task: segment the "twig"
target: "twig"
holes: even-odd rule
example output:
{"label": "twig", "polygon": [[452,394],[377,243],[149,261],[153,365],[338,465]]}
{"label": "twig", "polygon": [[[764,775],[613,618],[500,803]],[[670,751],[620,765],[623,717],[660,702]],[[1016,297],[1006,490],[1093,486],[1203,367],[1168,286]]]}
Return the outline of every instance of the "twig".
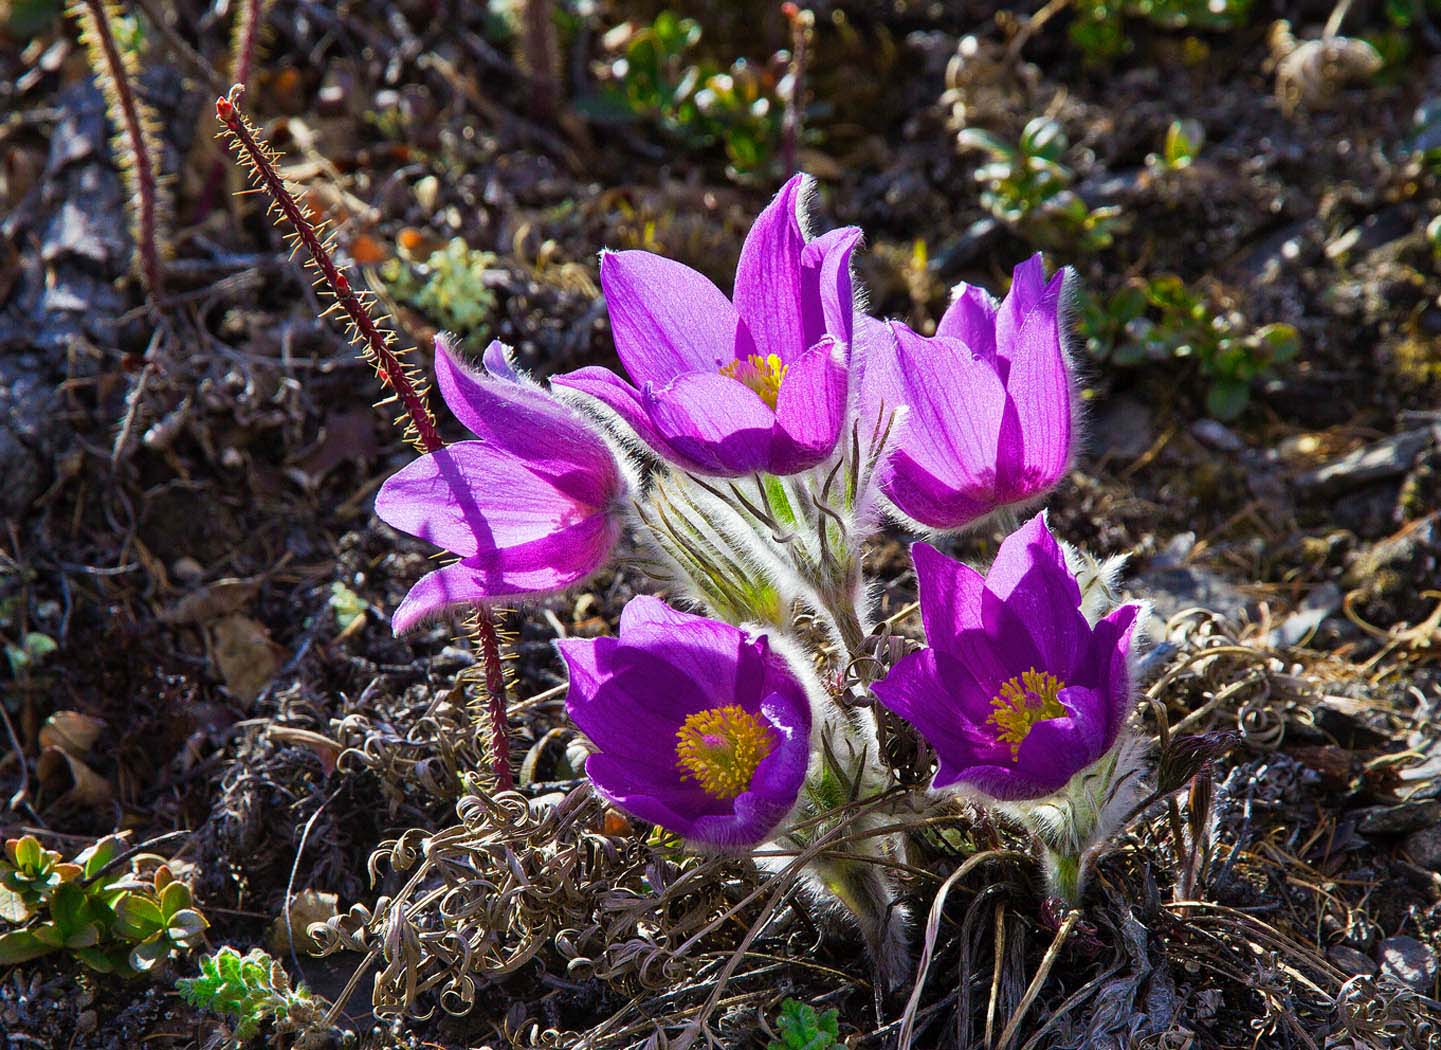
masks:
{"label": "twig", "polygon": [[1061,950],[1073,931],[1081,915],[1080,910],[1072,910],[1066,917],[1015,1011],[996,1044],[997,1050],[1007,1050],[1028,1010],[1040,992]]}
{"label": "twig", "polygon": [[1017,851],[991,850],[971,857],[946,879],[935,895],[927,920],[923,945],[918,962],[915,982],[903,1013],[897,1044],[899,1050],[907,1050],[911,1047],[920,999],[930,967],[945,905],[951,890],[959,881],[981,864],[989,860],[1019,859],[1028,860],[1028,856]]}

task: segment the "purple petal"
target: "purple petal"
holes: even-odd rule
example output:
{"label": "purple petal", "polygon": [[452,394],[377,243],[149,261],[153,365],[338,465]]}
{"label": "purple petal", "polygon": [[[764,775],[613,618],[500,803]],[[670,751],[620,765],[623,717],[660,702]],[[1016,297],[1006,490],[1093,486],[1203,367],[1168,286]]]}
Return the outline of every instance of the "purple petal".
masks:
{"label": "purple petal", "polygon": [[1101,757],[1115,741],[1114,735],[1108,735],[1104,700],[1097,693],[1082,687],[1068,687],[1059,694],[1060,702],[1069,711],[1069,716],[1034,723],[1021,744],[1016,762],[1017,772],[1039,783],[1053,783],[1051,790],[1058,790],[1075,774]]}
{"label": "purple petal", "polygon": [[1000,801],[1018,801],[1042,798],[1055,792],[1065,785],[1075,770],[1067,770],[1063,767],[1032,773],[1023,773],[1012,765],[982,764],[961,767],[942,761],[931,785],[933,790],[963,784]]}
{"label": "purple petal", "polygon": [[963,283],[954,288],[952,302],[937,325],[936,335],[960,340],[977,356],[990,360],[996,357],[996,329],[997,301],[985,290],[976,286]]}
{"label": "purple petal", "polygon": [[1044,491],[1060,479],[1070,459],[1072,447],[1073,394],[1059,331],[1059,304],[1048,301],[1031,311],[1010,349],[1010,368],[1006,393],[1016,409],[1023,447],[1014,475],[1002,474],[1002,485],[1010,499],[1023,500]]}
{"label": "purple petal", "polygon": [[853,342],[854,309],[850,259],[863,234],[859,227],[845,227],[827,233],[806,244],[801,255],[804,346],[812,346],[825,335],[833,335],[848,346]]}
{"label": "purple petal", "polygon": [[604,252],[601,262],[601,280],[617,351],[632,380],[640,386],[648,382],[662,383],[691,372],[713,372],[735,358],[740,323],[736,309],[710,280],[684,264],[644,251]]}
{"label": "purple petal", "polygon": [[475,606],[499,598],[515,600],[569,589],[603,566],[618,536],[618,527],[598,515],[530,542],[492,551],[484,551],[425,575],[413,586],[392,616],[393,630],[398,636],[456,606]]}
{"label": "purple petal", "polygon": [[827,336],[790,364],[777,396],[775,423],[778,433],[773,460],[766,468],[772,473],[784,475],[799,472],[824,460],[835,448],[844,420],[847,401],[847,346]]}
{"label": "purple petal", "polygon": [[1096,624],[1091,641],[1091,652],[1097,666],[1093,677],[1094,688],[1106,698],[1107,730],[1113,740],[1131,713],[1133,699],[1129,671],[1129,653],[1139,609],[1132,603],[1117,608]]}
{"label": "purple petal", "polygon": [[410,463],[387,480],[376,497],[375,513],[393,527],[464,556],[541,539],[590,518],[596,510],[576,500],[547,479],[538,478],[524,461],[477,441],[466,441],[429,453]]}
{"label": "purple petal", "polygon": [[[530,473],[550,480],[579,500],[596,506],[608,503],[621,488],[621,475],[607,444],[579,416],[536,385],[475,373],[464,367],[441,335],[436,338],[435,369],[442,396],[457,418],[485,444],[525,462]],[[503,344],[493,343],[491,350],[503,358]]]}
{"label": "purple petal", "polygon": [[1083,650],[1090,642],[1090,629],[1080,611],[1081,596],[1078,584],[1067,563],[1064,553],[1048,528],[1043,512],[1033,517],[1004,540],[986,577],[986,589],[1025,624],[1045,665],[1042,669],[1068,680],[1074,675]]}
{"label": "purple petal", "polygon": [[746,238],[737,267],[734,292],[734,304],[755,343],[756,352],[762,356],[775,354],[788,364],[808,348],[803,303],[802,253],[806,243],[796,213],[804,176],[796,175],[790,179],[756,220]]}
{"label": "purple petal", "polygon": [[1009,746],[999,742],[993,730],[985,725],[991,713],[990,695],[984,692],[963,664],[934,649],[924,649],[907,656],[895,665],[884,679],[872,685],[872,691],[885,707],[914,725],[945,763],[956,765],[1009,760]]}
{"label": "purple petal", "polygon": [[623,423],[633,431],[639,439],[664,458],[674,460],[676,455],[652,423],[639,390],[608,369],[596,366],[589,366],[552,377],[552,385],[576,390],[600,402],[617,415]]}
{"label": "purple petal", "polygon": [[982,596],[985,589],[985,579],[969,565],[946,556],[928,544],[919,542],[912,545],[911,554],[917,579],[922,618],[928,645],[946,652],[959,631],[980,629],[982,625]]}
{"label": "purple petal", "polygon": [[645,671],[626,659],[615,638],[559,640],[556,644],[566,664],[569,677],[566,699],[567,715],[598,747],[616,756],[653,764],[658,751],[675,747],[677,729],[692,712],[651,702],[653,694],[645,688]]}
{"label": "purple petal", "polygon": [[[1004,388],[991,364],[971,354],[960,342],[946,338],[925,339],[897,321],[890,326],[896,337],[896,355],[879,354],[867,366],[866,381],[873,391],[891,391],[889,396],[901,398],[909,411],[902,424],[898,453],[882,480],[882,488],[901,510],[925,524],[940,528],[959,528],[978,514],[962,520],[941,520],[934,515],[956,501],[962,509],[995,509],[995,485],[999,439],[1007,406]],[[922,488],[913,493],[912,484]]]}
{"label": "purple petal", "polygon": [[[1049,290],[1046,283],[1044,262],[1040,253],[1037,253],[1014,268],[1011,287],[997,310],[996,317],[995,336],[999,370],[1003,380],[1008,378],[1010,350],[1026,318]],[[1055,297],[1059,299],[1059,284],[1055,289]]]}
{"label": "purple petal", "polygon": [[717,373],[695,373],[674,379],[663,387],[647,389],[643,396],[652,423],[666,445],[697,472],[732,477],[768,467],[776,415],[746,384]]}
{"label": "purple petal", "polygon": [[697,824],[721,805],[725,805],[723,820],[731,820],[730,806],[712,799],[695,785],[678,781],[674,786],[654,787],[643,778],[634,763],[600,753],[587,756],[586,772],[600,794],[606,801],[638,818],[660,826],[693,841],[697,839]]}
{"label": "purple petal", "polygon": [[[653,669],[660,663],[672,670],[685,698],[685,709],[680,718],[704,707],[738,703],[753,710],[762,673],[760,652],[739,628],[723,622],[679,612],[652,596],[634,596],[622,612],[620,627],[622,644]],[[672,687],[671,682],[659,682],[652,691],[663,693]],[[671,700],[658,696],[656,703],[674,703],[681,699]]]}
{"label": "purple petal", "polygon": [[960,528],[993,512],[998,505],[989,488],[957,490],[953,481],[942,480],[903,450],[894,454],[879,470],[880,488],[902,513],[925,526],[942,529]]}
{"label": "purple petal", "polygon": [[[498,340],[492,340],[483,354],[483,364],[487,372],[494,376],[512,382],[522,382],[522,378],[512,361],[512,348]],[[437,342],[441,337],[437,336]]]}
{"label": "purple petal", "polygon": [[772,694],[761,701],[760,712],[769,724],[775,743],[774,749],[756,768],[749,794],[776,804],[784,814],[793,805],[805,777],[810,757],[810,713],[800,693],[801,704],[797,705],[795,696],[788,697],[781,694]]}

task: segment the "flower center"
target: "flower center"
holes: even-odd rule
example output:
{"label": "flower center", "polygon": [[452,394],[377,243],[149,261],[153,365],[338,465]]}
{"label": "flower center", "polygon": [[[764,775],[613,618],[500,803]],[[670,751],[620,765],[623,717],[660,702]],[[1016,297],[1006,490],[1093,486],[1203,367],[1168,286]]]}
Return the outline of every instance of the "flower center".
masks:
{"label": "flower center", "polygon": [[789,367],[775,354],[769,354],[763,358],[753,353],[743,360],[737,359],[720,368],[720,374],[743,383],[755,392],[773,411],[776,407],[779,390]]}
{"label": "flower center", "polygon": [[1011,745],[1012,761],[1017,760],[1021,745],[1036,723],[1063,717],[1068,713],[1059,701],[1058,695],[1064,684],[1056,677],[1032,668],[1019,676],[1013,677],[1001,685],[999,693],[991,702],[993,710],[987,721],[995,727],[997,740]]}
{"label": "flower center", "polygon": [[774,750],[775,742],[769,729],[756,717],[736,704],[704,710],[688,716],[677,733],[676,762],[683,778],[696,781],[707,794],[716,799],[733,799],[748,789],[758,765]]}

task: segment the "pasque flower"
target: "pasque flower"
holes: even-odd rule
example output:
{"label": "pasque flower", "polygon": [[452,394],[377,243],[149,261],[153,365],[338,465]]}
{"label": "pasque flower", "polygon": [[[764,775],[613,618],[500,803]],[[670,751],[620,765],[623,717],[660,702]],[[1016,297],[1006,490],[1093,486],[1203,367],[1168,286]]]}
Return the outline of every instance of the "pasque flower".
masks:
{"label": "pasque flower", "polygon": [[1061,329],[1061,303],[1065,270],[1046,280],[1039,254],[1015,268],[1011,290],[999,304],[983,289],[963,284],[931,338],[922,337],[901,322],[868,325],[862,402],[866,419],[905,406],[895,451],[880,471],[881,490],[903,514],[926,526],[942,529],[960,528],[1006,505],[1024,502],[1044,493],[1060,479],[1072,455],[1074,398]]}
{"label": "pasque flower", "polygon": [[597,570],[605,562],[621,531],[620,506],[628,484],[609,445],[579,415],[511,368],[504,345],[493,341],[484,357],[486,372],[472,372],[459,362],[443,336],[436,339],[436,372],[441,395],[454,414],[476,437],[424,455],[386,480],[376,499],[376,514],[392,526],[454,552],[461,560],[425,575],[410,591],[391,619],[399,634],[453,606],[498,598],[534,595],[565,589]]}
{"label": "pasque flower", "polygon": [[810,760],[811,711],[805,686],[763,635],[754,637],[732,625],[676,611],[652,596],[633,597],[622,612],[619,638],[565,639],[556,643],[570,673],[566,704],[569,715],[599,749],[586,762],[587,774],[602,797],[637,817],[660,825],[696,844],[721,848],[746,848],[770,838],[795,804]]}
{"label": "pasque flower", "polygon": [[795,176],[759,216],[742,246],[731,300],[707,278],[684,264],[644,251],[607,252],[601,259],[601,278],[617,351],[632,383],[601,367],[587,367],[555,378],[555,382],[595,397],[616,413],[655,453],[687,470],[707,475],[736,476],[754,471],[791,475],[819,463],[833,451],[844,421],[853,315],[850,257],[862,233],[856,228],[839,229],[807,242],[797,216],[803,176]]}
{"label": "pasque flower", "polygon": [[920,542],[912,550],[928,647],[904,658],[873,689],[882,704],[914,725],[934,749],[940,761],[933,788],[963,784],[1004,802],[1043,798],[1064,788],[1074,776],[1112,752],[1127,716],[1131,697],[1128,657],[1138,606],[1124,604],[1091,626],[1081,611],[1081,593],[1061,548],[1048,529],[1043,515],[1037,515],[1006,539],[986,577]]}

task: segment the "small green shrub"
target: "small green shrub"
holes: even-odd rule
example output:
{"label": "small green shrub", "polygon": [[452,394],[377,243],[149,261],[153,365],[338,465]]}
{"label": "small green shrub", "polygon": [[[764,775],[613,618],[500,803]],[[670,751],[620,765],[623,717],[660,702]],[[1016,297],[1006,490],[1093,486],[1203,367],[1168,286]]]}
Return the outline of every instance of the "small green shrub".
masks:
{"label": "small green shrub", "polygon": [[1132,45],[1126,31],[1125,19],[1143,19],[1161,28],[1221,31],[1242,27],[1249,22],[1253,0],[1076,0],[1069,36],[1089,62],[1107,62],[1130,50]]}
{"label": "small green shrub", "polygon": [[832,1009],[820,1014],[811,1006],[791,998],[783,1002],[776,1026],[782,1039],[770,1041],[768,1050],[844,1050],[843,1044],[839,1043],[838,1010]]}
{"label": "small green shrub", "polygon": [[150,970],[162,961],[201,942],[209,923],[193,903],[188,887],[175,880],[168,867],[162,864],[147,881],[122,871],[106,871],[123,843],[117,836],[106,837],[65,863],[58,852],[45,849],[33,835],[7,841],[0,863],[0,922],[19,928],[0,933],[0,966],[12,965],[66,949],[94,971],[133,976]]}
{"label": "small green shrub", "polygon": [[422,262],[410,262],[400,258],[388,259],[381,268],[381,276],[393,296],[429,317],[438,327],[456,334],[468,350],[482,350],[490,332],[490,320],[496,304],[495,295],[486,282],[486,273],[496,262],[494,254],[469,247],[462,238],[454,238]]}
{"label": "small green shrub", "polygon": [[1205,140],[1205,132],[1200,122],[1193,119],[1179,120],[1171,121],[1167,130],[1161,153],[1148,155],[1147,164],[1154,171],[1178,171],[1190,167],[1200,152]]}
{"label": "small green shrub", "polygon": [[1214,314],[1208,302],[1174,275],[1166,275],[1127,284],[1109,297],[1087,296],[1082,300],[1080,327],[1091,355],[1124,367],[1148,361],[1194,360],[1202,376],[1209,382],[1206,400],[1207,411],[1218,420],[1234,419],[1247,407],[1252,381],[1272,374],[1274,366],[1294,358],[1298,348],[1297,333],[1290,324],[1269,324],[1249,332],[1239,317]]}
{"label": "small green shrub", "polygon": [[324,1028],[324,1001],[311,995],[303,984],[292,988],[283,966],[257,947],[243,957],[233,948],[226,946],[200,960],[200,976],[179,980],[175,983],[183,998],[193,1006],[226,1016],[233,1020],[235,1040],[243,1042],[256,1036],[265,1022],[273,1022],[279,1032]]}
{"label": "small green shrub", "polygon": [[984,150],[991,158],[975,172],[975,179],[982,184],[981,203],[991,214],[1043,248],[1075,247],[1093,252],[1111,245],[1118,208],[1108,207],[1091,210],[1070,188],[1075,173],[1061,161],[1070,144],[1060,124],[1049,117],[1036,117],[1026,125],[1015,147],[985,130],[967,128],[957,136],[962,147]]}
{"label": "small green shrub", "polygon": [[686,148],[699,149],[722,144],[733,175],[743,177],[765,172],[773,165],[778,147],[783,106],[770,76],[742,57],[726,68],[690,55],[702,36],[699,22],[663,10],[650,25],[634,29],[626,25],[613,32],[624,36],[623,53],[605,70],[610,79],[598,94],[578,101],[577,108],[594,119],[618,122],[649,121]]}

